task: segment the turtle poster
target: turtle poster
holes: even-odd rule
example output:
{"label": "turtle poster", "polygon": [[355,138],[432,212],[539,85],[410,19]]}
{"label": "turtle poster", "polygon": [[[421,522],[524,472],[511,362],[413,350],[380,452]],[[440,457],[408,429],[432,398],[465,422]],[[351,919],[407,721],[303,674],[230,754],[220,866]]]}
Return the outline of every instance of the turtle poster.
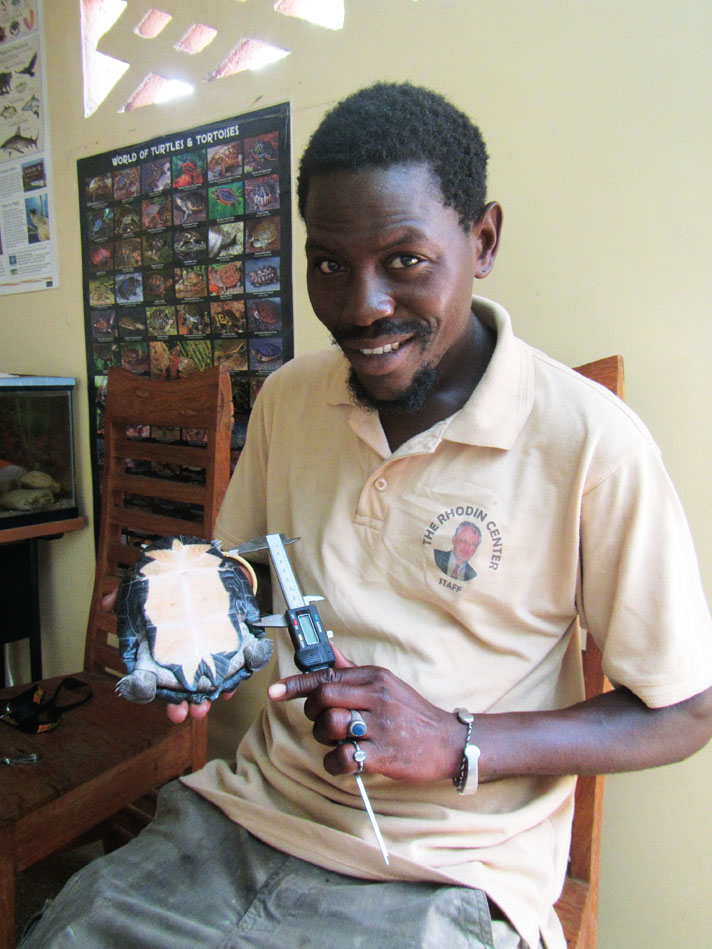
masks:
{"label": "turtle poster", "polygon": [[[266,376],[293,356],[291,264],[291,197],[289,107],[287,103],[78,160],[78,176],[83,264],[83,285],[90,406],[93,430],[95,496],[99,490],[102,449],[102,406],[108,368],[117,365],[154,379],[176,379],[221,363],[230,370],[235,413],[233,444],[235,459],[243,444],[250,409]],[[181,432],[178,438],[189,441],[197,433]]]}

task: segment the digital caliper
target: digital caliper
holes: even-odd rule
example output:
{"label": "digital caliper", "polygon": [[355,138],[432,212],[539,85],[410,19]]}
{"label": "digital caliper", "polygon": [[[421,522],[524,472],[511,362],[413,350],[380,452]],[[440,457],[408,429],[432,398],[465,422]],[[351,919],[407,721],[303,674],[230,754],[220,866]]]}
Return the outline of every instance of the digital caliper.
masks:
{"label": "digital caliper", "polygon": [[[293,543],[300,538],[289,539],[282,534],[270,534],[257,538],[227,553],[247,554],[268,549],[281,588],[287,608],[284,614],[275,614],[263,617],[254,624],[264,627],[286,627],[293,643],[295,663],[300,670],[305,673],[332,667],[336,660],[329,641],[329,634],[325,629],[314,603],[323,600],[322,596],[303,596],[285,549],[285,545]],[[374,813],[360,773],[356,773],[354,777],[384,860],[388,864],[388,852]],[[355,754],[361,755],[360,767],[365,755],[354,741]]]}

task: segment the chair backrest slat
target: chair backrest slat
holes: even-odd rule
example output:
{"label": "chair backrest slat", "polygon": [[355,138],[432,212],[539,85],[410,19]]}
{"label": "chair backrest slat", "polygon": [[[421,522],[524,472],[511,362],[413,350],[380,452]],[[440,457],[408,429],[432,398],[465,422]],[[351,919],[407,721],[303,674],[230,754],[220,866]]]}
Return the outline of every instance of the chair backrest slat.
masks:
{"label": "chair backrest slat", "polygon": [[[602,812],[603,776],[584,776],[578,777],[570,853],[569,872],[572,877],[588,882],[597,897],[600,845],[600,831]],[[615,355],[576,367],[576,371],[588,378],[601,384],[618,396],[624,399],[625,390],[623,356]],[[588,635],[583,654],[583,672],[586,698],[591,698],[611,688],[602,671],[600,650]]]}
{"label": "chair backrest slat", "polygon": [[117,587],[121,575],[139,559],[142,545],[158,537],[186,534],[212,539],[215,520],[230,478],[230,444],[233,416],[232,396],[229,372],[221,366],[174,381],[150,380],[114,366],[108,373],[104,419],[104,465],[96,574],[85,647],[85,670],[118,672],[123,668],[115,642],[116,622],[103,600]]}

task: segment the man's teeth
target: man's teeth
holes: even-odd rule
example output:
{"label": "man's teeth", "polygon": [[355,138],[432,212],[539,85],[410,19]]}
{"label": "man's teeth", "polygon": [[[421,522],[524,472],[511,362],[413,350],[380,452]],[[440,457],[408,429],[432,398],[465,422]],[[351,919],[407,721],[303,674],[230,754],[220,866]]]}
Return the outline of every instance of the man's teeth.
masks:
{"label": "man's teeth", "polygon": [[395,351],[400,347],[400,342],[396,342],[392,344],[387,344],[381,347],[370,349],[359,349],[360,353],[364,355],[381,355]]}

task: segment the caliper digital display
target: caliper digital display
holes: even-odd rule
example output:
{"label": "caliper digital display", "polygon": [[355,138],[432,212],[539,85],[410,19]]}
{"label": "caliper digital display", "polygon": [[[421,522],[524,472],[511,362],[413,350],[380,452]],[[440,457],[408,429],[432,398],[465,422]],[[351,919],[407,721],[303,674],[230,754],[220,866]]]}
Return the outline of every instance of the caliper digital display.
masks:
{"label": "caliper digital display", "polygon": [[287,610],[288,629],[295,652],[295,663],[302,672],[314,671],[334,665],[334,655],[316,607],[312,603],[303,607]]}
{"label": "caliper digital display", "polygon": [[319,642],[319,638],[316,628],[317,619],[309,612],[293,611],[294,615],[290,617],[294,631],[298,638],[300,647],[315,645]]}

